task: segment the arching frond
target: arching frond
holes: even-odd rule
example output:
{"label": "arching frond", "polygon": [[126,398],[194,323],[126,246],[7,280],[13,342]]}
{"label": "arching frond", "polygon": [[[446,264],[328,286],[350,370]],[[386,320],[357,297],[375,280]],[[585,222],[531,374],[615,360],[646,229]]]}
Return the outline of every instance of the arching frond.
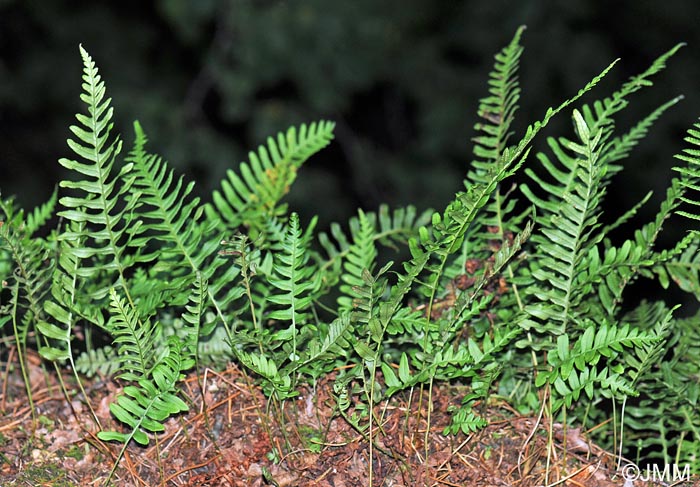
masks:
{"label": "arching frond", "polygon": [[276,138],[269,137],[266,145],[261,145],[256,152],[249,152],[249,163],[242,162],[239,167],[239,174],[230,169],[221,184],[221,191],[215,190],[212,195],[212,204],[206,208],[209,219],[221,219],[229,231],[235,231],[242,226],[250,228],[255,239],[256,233],[263,230],[267,219],[284,215],[287,209],[278,203],[287,193],[296,177],[297,170],[311,156],[329,144],[333,137],[334,122],[321,121],[307,125],[303,124],[298,128],[291,127],[286,133],[279,133]]}

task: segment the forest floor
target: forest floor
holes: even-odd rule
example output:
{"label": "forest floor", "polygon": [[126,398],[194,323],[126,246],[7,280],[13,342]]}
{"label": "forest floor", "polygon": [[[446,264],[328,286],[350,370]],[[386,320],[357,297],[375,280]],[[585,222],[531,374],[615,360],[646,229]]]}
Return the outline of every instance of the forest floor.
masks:
{"label": "forest floor", "polygon": [[[426,436],[427,418],[418,412],[419,393],[376,406],[380,425],[374,429],[375,441],[371,448],[367,438],[335,413],[331,378],[321,381],[314,390],[302,389],[299,397],[287,401],[282,412],[266,415],[269,403],[258,386],[251,386],[237,367],[221,372],[210,371],[190,375],[182,386],[191,412],[167,420],[166,429],[145,447],[130,444],[108,486],[260,486],[361,487],[372,486],[460,486],[537,486],[634,487],[669,484],[625,480],[622,473],[615,474],[617,457],[589,443],[581,432],[555,425],[549,428],[536,418],[521,416],[501,402],[480,409],[490,424],[478,433],[444,436],[441,430],[450,423],[448,405],[459,405],[460,393],[457,387],[439,386],[434,389],[430,431]],[[7,361],[1,375],[0,405],[0,486],[104,486],[120,451],[120,444],[100,442],[95,435],[98,430],[84,400],[65,401],[55,374],[42,369],[38,357],[30,356],[29,376],[35,413],[31,410],[21,373]],[[89,399],[104,429],[120,430],[108,410],[118,391],[116,382],[96,379],[85,384]],[[700,480],[672,484],[700,487]],[[64,373],[64,382],[70,383],[69,373]]]}

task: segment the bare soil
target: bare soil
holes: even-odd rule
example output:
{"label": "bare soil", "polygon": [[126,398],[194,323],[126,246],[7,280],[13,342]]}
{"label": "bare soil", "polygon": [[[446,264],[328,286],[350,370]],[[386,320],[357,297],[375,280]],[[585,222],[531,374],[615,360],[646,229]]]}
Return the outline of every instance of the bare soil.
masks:
{"label": "bare soil", "polygon": [[[446,436],[441,432],[449,423],[448,405],[457,405],[464,391],[455,386],[439,386],[433,391],[430,430],[427,434],[427,395],[417,391],[378,405],[375,411],[380,423],[373,428],[374,443],[370,445],[367,429],[362,434],[336,413],[331,377],[318,383],[314,390],[302,389],[299,397],[286,402],[282,410],[274,405],[234,366],[222,372],[208,370],[188,377],[182,388],[191,411],[166,421],[166,431],[152,440],[147,448],[130,444],[109,485],[126,486],[260,486],[361,487],[371,486],[507,486],[530,487],[538,486],[635,487],[666,484],[626,480],[614,471],[618,459],[589,442],[582,432],[555,425],[549,431],[547,422],[518,414],[502,402],[479,406],[491,424],[475,434]],[[3,365],[0,401],[0,486],[104,486],[121,448],[119,444],[102,442],[95,436],[98,429],[83,398],[78,395],[69,403],[62,394],[56,373],[45,370],[37,356],[30,356],[29,378],[35,413],[31,410],[22,377],[12,357]],[[85,383],[89,399],[103,428],[120,430],[108,408],[119,391],[117,382],[96,379]],[[63,371],[63,379],[71,390],[71,374]],[[675,485],[700,486],[700,480]]]}

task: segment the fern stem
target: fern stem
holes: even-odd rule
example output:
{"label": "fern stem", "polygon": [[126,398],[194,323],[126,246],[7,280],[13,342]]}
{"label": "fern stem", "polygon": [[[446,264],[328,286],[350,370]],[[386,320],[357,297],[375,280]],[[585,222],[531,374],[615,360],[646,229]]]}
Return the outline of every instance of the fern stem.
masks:
{"label": "fern stem", "polygon": [[34,405],[33,398],[26,361],[26,334],[23,334],[25,338],[21,338],[17,324],[17,311],[19,298],[18,293],[19,283],[15,282],[13,291],[12,310],[12,316],[13,332],[17,346],[18,358],[28,400],[30,409],[32,415],[33,423],[36,424],[37,419]]}

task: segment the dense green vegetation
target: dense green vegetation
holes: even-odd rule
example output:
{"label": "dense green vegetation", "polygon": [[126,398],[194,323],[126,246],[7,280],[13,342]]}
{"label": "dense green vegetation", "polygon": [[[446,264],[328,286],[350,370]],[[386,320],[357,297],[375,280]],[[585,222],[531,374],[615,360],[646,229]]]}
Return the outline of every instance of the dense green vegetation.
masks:
{"label": "dense green vegetation", "polygon": [[[473,156],[460,191],[438,212],[419,212],[412,206],[359,211],[346,225],[331,225],[328,232],[316,232],[317,218],[304,219],[284,202],[305,162],[332,141],[336,124],[323,120],[294,126],[268,139],[205,198],[196,195],[192,183],[149,149],[145,127],[136,121],[129,146],[114,127],[112,101],[92,56],[83,48],[82,108],[67,143],[73,155],[58,162],[68,171],[56,192],[34,211],[25,211],[11,198],[2,200],[0,272],[4,287],[0,323],[17,348],[22,368],[29,348],[36,348],[46,361],[84,375],[107,374],[128,385],[110,409],[125,429],[98,433],[101,440],[147,444],[168,417],[188,409],[178,395],[178,384],[186,372],[206,364],[220,366],[235,360],[261,383],[273,410],[298,393],[297,387],[340,369],[334,384],[337,413],[372,440],[378,425],[373,406],[407,389],[422,388],[431,393],[436,382],[458,382],[471,386],[446,433],[479,429],[486,423],[473,404],[496,393],[525,413],[542,411],[547,420],[588,427],[624,411],[607,427],[624,432],[627,453],[640,446],[651,460],[691,464],[697,473],[700,451],[698,315],[681,316],[675,304],[660,300],[623,306],[630,284],[639,280],[658,281],[663,289],[675,285],[695,299],[700,296],[697,211],[700,176],[700,125],[689,128],[673,177],[654,217],[627,235],[612,240],[612,231],[631,219],[650,198],[602,218],[606,194],[637,144],[646,137],[652,123],[681,98],[669,99],[627,130],[619,130],[615,119],[681,47],[673,48],[609,95],[597,94],[613,63],[577,93],[545,110],[544,116],[518,132],[512,124],[522,95],[518,78],[522,28],[510,43],[498,53],[485,96],[480,100]],[[546,138],[546,150],[533,152],[533,142],[553,118],[570,118],[571,126],[562,136]],[[671,220],[689,230],[666,249],[656,245],[663,228]],[[94,336],[109,337],[109,346],[94,347]],[[613,450],[607,430],[598,432],[600,441]],[[582,104],[580,98],[594,94],[598,100]],[[86,340],[77,344],[76,329]]]}

